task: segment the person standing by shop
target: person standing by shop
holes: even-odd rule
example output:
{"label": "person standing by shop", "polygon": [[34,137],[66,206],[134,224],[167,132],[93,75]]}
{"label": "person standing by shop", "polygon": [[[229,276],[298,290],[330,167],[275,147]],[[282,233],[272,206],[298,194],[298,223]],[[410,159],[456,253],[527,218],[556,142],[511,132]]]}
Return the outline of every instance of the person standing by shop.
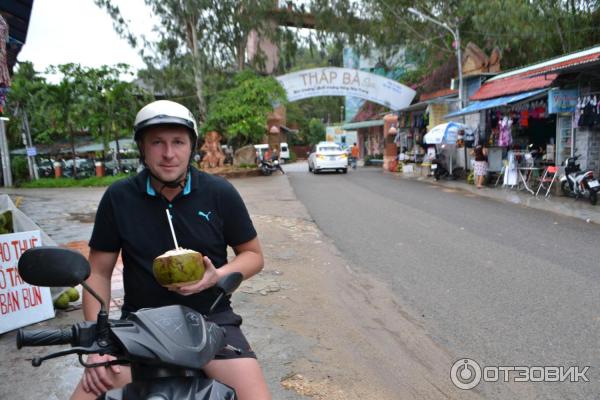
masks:
{"label": "person standing by shop", "polygon": [[487,174],[488,165],[487,161],[487,150],[481,145],[477,145],[474,150],[474,169],[475,183],[478,189],[482,188],[484,183],[485,178]]}
{"label": "person standing by shop", "polygon": [[351,148],[351,163],[352,169],[356,169],[357,162],[359,155],[359,147],[358,147],[356,142],[355,141],[353,145]]}

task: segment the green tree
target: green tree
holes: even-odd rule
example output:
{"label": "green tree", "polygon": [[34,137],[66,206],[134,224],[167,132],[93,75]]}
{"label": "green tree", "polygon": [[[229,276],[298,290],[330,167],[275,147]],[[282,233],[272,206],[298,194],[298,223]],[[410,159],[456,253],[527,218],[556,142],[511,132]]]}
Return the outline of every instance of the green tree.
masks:
{"label": "green tree", "polygon": [[18,64],[18,68],[12,78],[12,84],[7,97],[7,108],[6,113],[11,117],[7,127],[8,136],[11,147],[21,147],[23,144],[21,138],[23,119],[27,116],[28,123],[34,139],[34,143],[50,143],[54,138],[50,128],[48,115],[46,112],[46,107],[49,101],[48,90],[48,83],[34,70],[32,62],[23,62]]}
{"label": "green tree", "polygon": [[452,35],[446,30],[428,21],[422,20],[409,12],[407,8],[412,7],[450,26],[459,28],[462,46],[471,41],[489,53],[496,46],[503,54],[502,67],[506,69],[531,63],[543,59],[571,52],[597,44],[600,39],[598,24],[600,20],[600,2],[596,0],[545,0],[535,1],[513,0],[495,0],[491,1],[465,0],[442,1],[436,0],[313,0],[312,7],[322,25],[329,21],[330,30],[321,32],[322,41],[337,38],[357,48],[359,52],[368,53],[370,48],[393,50],[399,46],[407,48],[420,55],[420,68],[429,71],[455,56]]}
{"label": "green tree", "polygon": [[83,67],[77,64],[67,64],[51,67],[49,71],[60,74],[61,80],[56,84],[49,84],[35,72],[31,63],[21,63],[13,78],[13,83],[7,100],[8,112],[12,116],[9,127],[10,141],[11,145],[20,147],[22,119],[27,115],[32,137],[34,143],[51,143],[67,137],[71,145],[71,152],[75,153],[75,135],[86,133],[103,142],[106,148],[109,141],[131,136],[132,124],[137,110],[151,99],[150,95],[131,82],[123,81],[122,77],[129,73],[129,67],[123,64],[93,68]]}
{"label": "green tree", "polygon": [[116,142],[117,167],[120,167],[120,150],[119,139],[126,138],[131,138],[132,125],[138,110],[152,99],[151,95],[133,83],[121,80],[123,75],[130,74],[130,67],[124,64],[119,64],[113,67],[109,66],[103,66],[99,68],[92,68],[85,70],[82,79],[86,86],[86,95],[82,100],[88,105],[85,107],[87,124],[92,136],[102,141],[106,151],[108,147],[108,142],[112,140]]}
{"label": "green tree", "polygon": [[[52,127],[56,135],[68,138],[71,146],[71,154],[75,155],[75,136],[86,129],[87,105],[85,101],[86,97],[89,93],[87,83],[85,79],[85,69],[78,64],[70,63],[49,68],[54,73],[60,73],[62,76],[61,81],[56,85],[50,85],[48,88],[49,100],[47,109],[51,122]],[[76,176],[76,163],[73,163],[73,176]]]}
{"label": "green tree", "polygon": [[314,145],[321,141],[325,140],[325,135],[326,133],[325,126],[319,119],[313,118],[309,121],[308,136],[308,141],[310,145]]}
{"label": "green tree", "polygon": [[211,105],[207,120],[202,128],[203,132],[215,130],[221,133],[229,140],[239,146],[260,141],[266,132],[268,114],[272,112],[275,106],[286,103],[285,91],[274,78],[260,76],[250,70],[245,70],[234,75],[231,88],[224,90],[217,95]]}
{"label": "green tree", "polygon": [[[251,29],[258,29],[266,35],[274,35],[273,26],[265,22],[265,16],[274,3],[269,0],[144,0],[160,22],[158,29],[161,38],[158,43],[145,42],[142,51],[154,53],[144,57],[152,73],[145,76],[150,77],[158,76],[156,70],[174,70],[193,78],[199,121],[203,122],[206,117],[206,105],[205,82],[209,70],[217,68],[242,70],[245,66],[245,48]],[[112,0],[94,0],[97,5],[106,9],[113,19],[116,31],[129,40],[130,44],[135,46],[139,40],[128,30],[127,24],[118,7],[114,5]],[[159,61],[166,59],[171,66],[165,69],[155,67]],[[179,62],[182,58],[188,58],[189,68]]]}

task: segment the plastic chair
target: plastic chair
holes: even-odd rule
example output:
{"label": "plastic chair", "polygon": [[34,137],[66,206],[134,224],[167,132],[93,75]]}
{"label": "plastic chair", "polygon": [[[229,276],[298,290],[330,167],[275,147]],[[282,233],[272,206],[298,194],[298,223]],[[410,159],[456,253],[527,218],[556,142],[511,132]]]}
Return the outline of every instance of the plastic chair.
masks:
{"label": "plastic chair", "polygon": [[544,197],[548,197],[550,195],[550,191],[552,186],[558,177],[559,167],[555,166],[547,166],[544,171],[537,190],[535,195],[537,196],[541,191],[545,190],[546,192]]}

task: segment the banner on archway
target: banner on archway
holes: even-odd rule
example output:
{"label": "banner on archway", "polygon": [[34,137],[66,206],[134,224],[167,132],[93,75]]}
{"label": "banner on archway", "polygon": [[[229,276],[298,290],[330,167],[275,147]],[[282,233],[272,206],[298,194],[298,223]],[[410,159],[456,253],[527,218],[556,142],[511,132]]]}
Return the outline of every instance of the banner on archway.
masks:
{"label": "banner on archway", "polygon": [[375,103],[383,105],[393,110],[399,110],[410,105],[416,93],[413,89],[387,78],[359,70],[334,67],[329,68],[319,68],[304,70],[280,76],[276,78],[286,91],[288,99],[291,102],[307,98],[323,96],[348,96],[362,98]]}

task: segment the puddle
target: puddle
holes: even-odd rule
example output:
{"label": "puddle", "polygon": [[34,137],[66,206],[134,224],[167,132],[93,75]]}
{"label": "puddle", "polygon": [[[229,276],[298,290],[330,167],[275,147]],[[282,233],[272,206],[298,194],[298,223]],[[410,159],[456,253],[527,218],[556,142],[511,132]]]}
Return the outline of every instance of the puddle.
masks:
{"label": "puddle", "polygon": [[86,213],[71,213],[67,214],[69,215],[68,219],[76,221],[82,223],[94,223],[95,219],[95,212],[90,212]]}

